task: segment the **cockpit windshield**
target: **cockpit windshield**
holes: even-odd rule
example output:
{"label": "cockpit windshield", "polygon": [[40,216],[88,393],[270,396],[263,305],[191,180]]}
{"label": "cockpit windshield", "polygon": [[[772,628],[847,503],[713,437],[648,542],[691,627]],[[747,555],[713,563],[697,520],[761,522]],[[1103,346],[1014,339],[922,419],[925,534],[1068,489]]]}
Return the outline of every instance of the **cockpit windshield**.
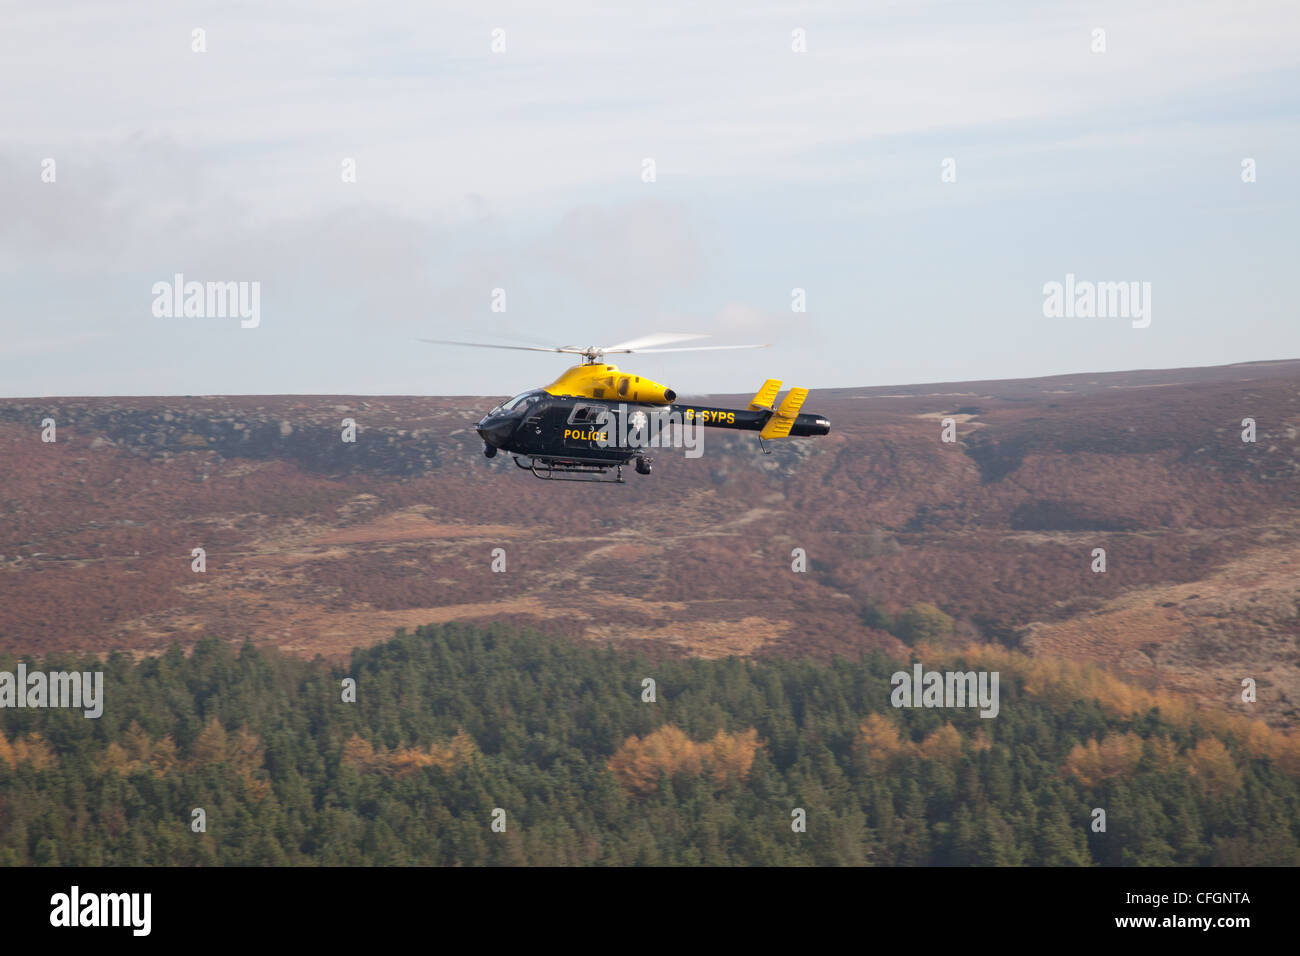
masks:
{"label": "cockpit windshield", "polygon": [[505,403],[496,410],[514,415],[522,414],[540,399],[542,391],[534,390],[516,396]]}

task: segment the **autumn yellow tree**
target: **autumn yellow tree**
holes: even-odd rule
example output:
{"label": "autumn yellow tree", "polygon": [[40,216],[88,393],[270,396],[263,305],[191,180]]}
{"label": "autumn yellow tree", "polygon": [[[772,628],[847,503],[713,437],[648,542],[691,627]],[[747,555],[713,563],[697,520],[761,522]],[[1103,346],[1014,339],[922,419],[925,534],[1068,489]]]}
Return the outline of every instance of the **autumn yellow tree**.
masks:
{"label": "autumn yellow tree", "polygon": [[391,751],[375,747],[355,733],[345,744],[341,756],[344,763],[364,772],[378,771],[398,776],[406,776],[424,767],[434,767],[450,769],[468,762],[478,754],[478,748],[472,737],[461,728],[451,740],[444,742],[434,742],[422,749],[418,747],[396,748]]}
{"label": "autumn yellow tree", "polygon": [[343,763],[363,773],[372,769],[377,763],[375,749],[372,744],[355,732],[344,745],[341,755],[341,759]]}
{"label": "autumn yellow tree", "polygon": [[958,760],[962,753],[962,738],[960,732],[950,723],[946,723],[941,727],[935,730],[923,740],[919,748],[921,755],[928,759],[950,762]]}
{"label": "autumn yellow tree", "polygon": [[1190,772],[1211,795],[1220,796],[1240,790],[1242,784],[1241,774],[1227,747],[1215,737],[1204,737],[1187,754]]}
{"label": "autumn yellow tree", "polygon": [[34,769],[42,770],[57,766],[58,756],[38,732],[33,732],[23,737],[16,736],[12,741],[7,741],[2,733],[0,736],[0,760],[4,760],[12,769],[23,763],[29,763]]}
{"label": "autumn yellow tree", "polygon": [[1111,734],[1101,740],[1091,739],[1084,743],[1075,745],[1067,756],[1064,771],[1075,776],[1086,785],[1090,786],[1110,777],[1130,775],[1135,772],[1144,755],[1144,740],[1139,736],[1131,732],[1123,734]]}
{"label": "autumn yellow tree", "polygon": [[191,761],[197,765],[222,762],[226,755],[227,733],[218,720],[214,715],[208,722],[195,741],[191,749]]}
{"label": "autumn yellow tree", "polygon": [[178,759],[178,748],[170,735],[166,735],[152,744],[149,760],[149,764],[152,770],[156,775],[161,776],[168,772]]}
{"label": "autumn yellow tree", "polygon": [[707,771],[720,789],[733,779],[744,779],[748,774],[760,743],[755,728],[733,734],[721,730],[709,741],[700,744],[692,741],[681,729],[671,725],[664,725],[642,738],[634,736],[628,738],[608,761],[608,767],[625,788],[643,794],[655,791],[661,773],[667,776],[681,773],[699,775]]}
{"label": "autumn yellow tree", "polygon": [[870,714],[860,727],[857,745],[861,754],[870,761],[881,764],[887,764],[912,752],[914,748],[910,741],[903,741],[894,722],[880,714]]}
{"label": "autumn yellow tree", "polygon": [[732,780],[743,780],[748,776],[759,745],[757,729],[751,728],[736,734],[728,734],[720,730],[711,741],[704,762],[709,768],[715,782],[720,788]]}

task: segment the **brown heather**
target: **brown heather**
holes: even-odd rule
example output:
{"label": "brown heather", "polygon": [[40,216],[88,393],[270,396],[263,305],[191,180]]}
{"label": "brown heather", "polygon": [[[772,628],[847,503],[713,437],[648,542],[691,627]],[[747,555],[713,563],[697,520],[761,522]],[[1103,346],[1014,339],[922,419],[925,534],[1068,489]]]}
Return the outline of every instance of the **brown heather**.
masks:
{"label": "brown heather", "polygon": [[[6,399],[0,407],[0,655],[161,651],[206,635],[340,661],[400,629],[447,621],[502,621],[664,655],[828,658],[878,651],[896,655],[951,617],[954,646],[981,639],[1020,647],[1035,659],[1091,662],[1129,683],[1162,691],[1162,713],[1202,704],[1283,727],[1297,724],[1300,695],[1300,361],[1200,369],[1141,371],[1011,381],[813,391],[805,408],[831,418],[830,436],[779,443],[764,457],[752,435],[707,431],[703,458],[658,455],[653,476],[576,494],[520,473],[504,456],[486,462],[471,424],[498,398],[288,396]],[[1149,699],[1109,685],[1101,690],[1122,711]],[[1238,682],[1260,676],[1259,703],[1242,705]],[[488,555],[495,546],[508,549],[509,572],[491,574]],[[58,420],[58,443],[41,444],[39,422],[48,415]],[[1240,420],[1249,415],[1258,421],[1258,443],[1242,444]],[[344,416],[359,423],[356,446],[338,441]],[[957,419],[957,445],[938,441],[944,416]],[[190,572],[190,549],[207,549],[207,574]],[[1088,570],[1094,547],[1107,548],[1107,573]],[[789,571],[794,547],[808,552],[808,574]]]}

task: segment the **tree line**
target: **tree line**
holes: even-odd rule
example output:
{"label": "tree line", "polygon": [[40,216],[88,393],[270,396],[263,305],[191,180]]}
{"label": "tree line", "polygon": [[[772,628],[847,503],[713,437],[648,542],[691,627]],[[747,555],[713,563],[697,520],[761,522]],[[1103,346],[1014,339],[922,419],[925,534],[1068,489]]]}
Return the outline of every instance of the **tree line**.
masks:
{"label": "tree line", "polygon": [[423,626],[353,654],[347,666],[204,639],[188,655],[178,646],[156,657],[29,661],[29,669],[105,671],[105,709],[97,720],[70,710],[0,710],[0,864],[7,865],[691,865],[1183,865],[1300,863],[1300,796],[1294,738],[1239,719],[1219,719],[1074,668],[1033,661],[998,648],[945,651],[953,668],[1001,667],[1002,704],[996,719],[981,719],[973,708],[891,708],[890,675],[911,665],[873,653],[856,660],[660,660],[503,626]]}

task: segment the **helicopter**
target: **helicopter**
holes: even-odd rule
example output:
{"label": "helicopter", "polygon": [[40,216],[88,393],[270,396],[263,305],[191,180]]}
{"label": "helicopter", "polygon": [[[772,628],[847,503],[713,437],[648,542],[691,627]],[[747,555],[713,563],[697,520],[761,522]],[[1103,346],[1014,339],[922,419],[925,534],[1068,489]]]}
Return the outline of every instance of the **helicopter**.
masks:
{"label": "helicopter", "polygon": [[792,387],[779,405],[776,401],[783,382],[768,378],[744,410],[678,403],[676,391],[655,381],[626,372],[605,360],[611,354],[674,352],[763,348],[767,345],[712,345],[663,348],[659,346],[707,337],[699,334],[658,333],[610,346],[599,347],[508,345],[421,338],[432,344],[573,354],[582,358],[550,384],[524,392],[491,409],[476,425],[488,459],[503,451],[511,455],[516,466],[541,479],[623,483],[623,468],[633,462],[638,474],[650,475],[653,461],[646,450],[662,446],[659,439],[677,425],[687,435],[702,426],[758,432],[760,448],[770,455],[765,440],[827,435],[831,424],[824,416],[800,412],[809,389]]}

